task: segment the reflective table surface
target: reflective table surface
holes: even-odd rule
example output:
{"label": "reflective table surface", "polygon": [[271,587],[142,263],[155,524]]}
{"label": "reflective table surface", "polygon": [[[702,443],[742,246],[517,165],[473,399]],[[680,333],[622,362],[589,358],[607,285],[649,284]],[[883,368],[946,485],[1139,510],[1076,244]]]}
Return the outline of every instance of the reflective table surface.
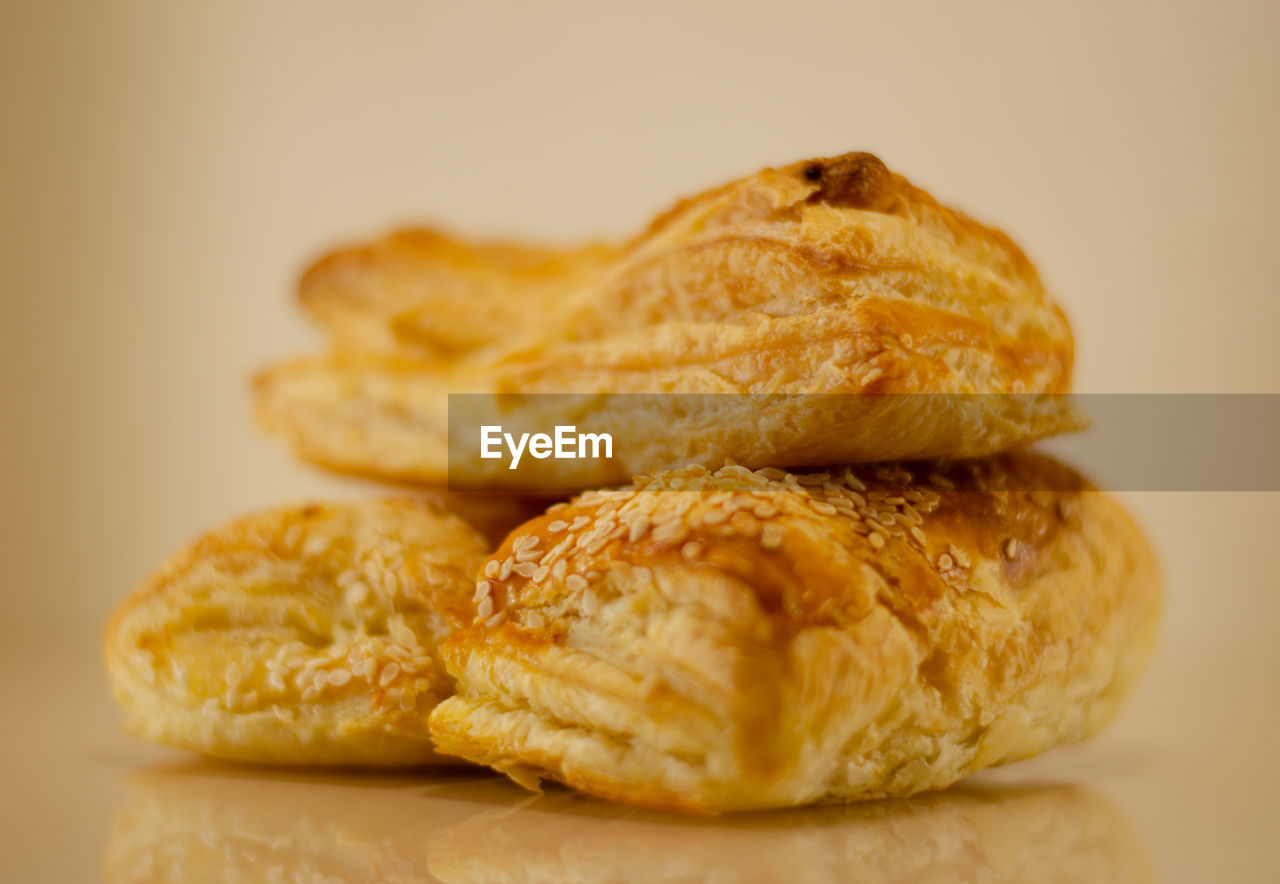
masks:
{"label": "reflective table surface", "polygon": [[123,733],[94,657],[66,655],[38,681],[29,667],[6,665],[3,687],[9,718],[6,734],[2,879],[9,881],[107,880],[112,882],[603,881],[1125,881],[1276,880],[1276,766],[1271,745],[1277,718],[1260,695],[1262,677],[1275,661],[1159,659],[1120,719],[1094,741],[973,777],[949,791],[904,800],[703,818],[659,814],[586,798],[557,787],[531,794],[499,777],[474,769],[388,775],[236,767],[145,744]]}

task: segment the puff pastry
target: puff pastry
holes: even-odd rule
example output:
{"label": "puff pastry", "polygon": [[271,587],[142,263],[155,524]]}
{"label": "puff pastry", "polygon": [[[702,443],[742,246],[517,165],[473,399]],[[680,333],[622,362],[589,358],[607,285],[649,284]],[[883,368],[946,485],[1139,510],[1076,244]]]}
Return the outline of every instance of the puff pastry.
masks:
{"label": "puff pastry", "polygon": [[436,655],[439,641],[474,614],[474,576],[491,548],[478,531],[438,505],[409,499],[286,508],[244,518],[209,534],[179,553],[125,602],[110,621],[106,638],[106,658],[114,692],[127,711],[130,728],[149,739],[223,758],[261,762],[319,765],[404,765],[437,762],[426,727],[426,712],[453,688]]}
{"label": "puff pastry", "polygon": [[[592,245],[559,253],[530,247],[469,245],[429,231],[403,233],[326,258],[303,277],[302,302],[333,334],[332,352],[289,362],[259,375],[255,384],[259,422],[309,460],[340,470],[412,481],[441,482],[446,474],[447,393],[733,394],[776,397],[783,434],[743,435],[677,401],[656,417],[635,417],[651,437],[660,428],[670,440],[618,458],[610,473],[580,471],[581,464],[556,463],[566,486],[585,487],[687,462],[716,467],[727,458],[754,468],[990,454],[1081,425],[1079,415],[1057,397],[1028,404],[1014,394],[1060,394],[1069,391],[1073,349],[1070,327],[1028,259],[1007,236],[941,204],[864,152],[770,168],[681,202],[622,246]],[[628,425],[608,398],[602,402],[541,400],[536,417],[544,424]],[[452,464],[452,480],[490,486],[508,479],[477,461]],[[944,408],[921,393],[978,397],[968,409]],[[700,448],[691,460],[683,447],[689,438]],[[804,394],[904,394],[819,397]]]}
{"label": "puff pastry", "polygon": [[904,795],[948,785],[981,768],[1018,759],[1092,734],[1110,718],[1149,653],[1158,605],[1156,568],[1146,541],[1119,506],[1066,467],[1034,454],[1016,454],[948,465],[882,465],[800,475],[774,470],[688,468],[648,478],[621,490],[591,491],[516,530],[484,566],[477,593],[492,615],[453,634],[441,651],[459,692],[435,708],[429,723],[439,751],[497,768],[525,785],[547,777],[599,796],[661,809],[716,811]]}

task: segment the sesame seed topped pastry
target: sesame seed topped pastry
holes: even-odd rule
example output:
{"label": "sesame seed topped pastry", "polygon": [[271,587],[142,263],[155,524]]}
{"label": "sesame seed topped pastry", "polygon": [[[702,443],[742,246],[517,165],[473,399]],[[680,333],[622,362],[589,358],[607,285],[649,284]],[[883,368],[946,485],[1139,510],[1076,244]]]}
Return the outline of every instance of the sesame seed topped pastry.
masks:
{"label": "sesame seed topped pastry", "polygon": [[659,808],[706,812],[907,795],[948,785],[981,768],[1022,758],[1093,734],[1112,716],[1149,653],[1158,605],[1157,571],[1147,542],[1120,507],[1068,468],[1036,454],[1014,454],[973,462],[871,466],[800,475],[774,470],[688,468],[642,479],[621,490],[590,491],[517,529],[485,564],[477,585],[478,618],[445,641],[440,654],[458,689],[431,713],[431,732],[439,751],[496,768],[527,786],[547,777],[602,797]]}
{"label": "sesame seed topped pastry", "polygon": [[440,640],[474,615],[474,577],[491,547],[477,530],[437,504],[403,499],[366,503],[319,505],[282,509],[242,518],[199,539],[173,558],[119,608],[107,628],[106,657],[114,692],[127,711],[130,728],[147,739],[228,759],[288,764],[384,766],[437,763],[426,727],[426,712],[453,688],[436,655]]}
{"label": "sesame seed topped pastry", "polygon": [[[763,171],[682,201],[621,247],[594,246],[565,250],[473,245],[428,232],[403,233],[330,256],[306,273],[302,302],[329,330],[335,347],[328,354],[291,361],[261,374],[255,382],[258,421],[308,460],[342,471],[427,483],[450,479],[495,487],[511,477],[478,461],[449,464],[446,457],[448,393],[729,394],[776,397],[773,432],[739,433],[743,421],[710,420],[677,402],[634,435],[668,433],[668,444],[624,451],[608,474],[580,471],[581,464],[557,464],[564,488],[627,481],[632,474],[692,463],[713,467],[729,459],[750,467],[828,464],[995,453],[1080,426],[1080,417],[1055,395],[1069,392],[1073,353],[1071,330],[1028,259],[1006,235],[942,205],[867,153],[852,153]],[[539,418],[602,430],[619,421],[616,403],[544,403]],[[923,394],[980,395],[968,410],[945,406]],[[808,398],[805,394],[867,394],[894,395]]]}

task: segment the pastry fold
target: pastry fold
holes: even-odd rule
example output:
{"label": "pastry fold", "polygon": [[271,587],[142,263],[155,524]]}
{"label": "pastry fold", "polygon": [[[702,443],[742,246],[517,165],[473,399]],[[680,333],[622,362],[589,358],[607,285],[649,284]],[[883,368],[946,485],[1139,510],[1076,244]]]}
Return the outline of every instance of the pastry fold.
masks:
{"label": "pastry fold", "polygon": [[[622,245],[593,244],[571,249],[469,243],[432,231],[407,231],[327,256],[303,276],[301,301],[331,334],[331,352],[291,361],[261,373],[254,384],[260,424],[308,460],[342,471],[426,483],[450,479],[479,486],[500,485],[507,477],[474,460],[447,457],[448,394],[722,394],[782,397],[787,432],[744,443],[742,437],[677,406],[648,432],[668,439],[619,459],[608,473],[580,472],[581,464],[562,464],[561,486],[582,488],[688,462],[715,468],[728,459],[754,468],[992,454],[1083,425],[1078,413],[1058,398],[1028,410],[1016,395],[1068,393],[1074,348],[1067,320],[1045,290],[1032,263],[1007,236],[941,204],[867,153],[853,153],[766,170],[682,201]],[[536,410],[544,433],[557,423],[609,430],[615,407],[547,400]],[[984,397],[964,414],[915,394]],[[810,395],[837,394],[852,401],[834,411]],[[886,395],[905,399],[890,410],[860,401]],[[683,443],[691,438],[699,452],[691,461]]]}
{"label": "pastry fold", "polygon": [[474,615],[474,577],[491,547],[480,532],[435,501],[389,500],[286,508],[242,518],[203,537],[175,556],[117,610],[106,631],[106,658],[114,693],[127,711],[129,728],[148,739],[222,758],[283,764],[385,766],[436,763],[425,715],[453,687],[437,656],[439,641]]}
{"label": "pastry fold", "polygon": [[869,466],[798,475],[775,470],[689,468],[641,479],[628,488],[588,492],[515,530],[484,566],[476,589],[484,619],[459,630],[441,647],[444,665],[457,681],[457,694],[434,708],[429,725],[439,751],[496,768],[527,786],[547,777],[599,796],[650,807],[709,812],[904,795],[946,786],[975,771],[1088,737],[1110,719],[1149,653],[1159,603],[1152,551],[1122,508],[1067,467],[1033,454],[1012,454],[979,461]]}

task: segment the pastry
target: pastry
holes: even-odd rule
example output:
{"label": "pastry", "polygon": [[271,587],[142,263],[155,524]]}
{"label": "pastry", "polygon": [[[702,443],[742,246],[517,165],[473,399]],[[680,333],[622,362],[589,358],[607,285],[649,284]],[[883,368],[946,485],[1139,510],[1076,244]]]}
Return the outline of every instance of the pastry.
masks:
{"label": "pastry", "polygon": [[[1081,417],[1059,396],[1069,391],[1073,351],[1070,328],[1028,259],[1008,237],[940,204],[865,152],[771,168],[681,202],[628,242],[563,251],[471,245],[426,231],[401,234],[326,258],[304,276],[303,302],[331,330],[332,351],[291,361],[260,374],[255,383],[258,421],[303,457],[334,469],[401,480],[483,487],[583,487],[628,480],[632,474],[694,463],[714,468],[729,459],[753,468],[990,454],[1081,426]],[[544,429],[569,424],[621,435],[610,464],[546,461],[528,481],[476,458],[473,446],[449,451],[449,394],[577,394],[569,397],[535,395],[508,419]],[[730,413],[709,418],[705,400],[670,396],[714,397]],[[772,420],[752,433],[753,419],[767,406]]]}
{"label": "pastry", "polygon": [[426,727],[426,712],[453,688],[436,655],[439,641],[474,614],[474,576],[491,547],[476,529],[438,505],[420,501],[393,500],[354,504],[315,505],[275,510],[241,519],[203,537],[175,556],[116,611],[106,635],[106,657],[114,692],[127,711],[130,729],[149,739],[223,758],[287,764],[387,766],[437,762]]}
{"label": "pastry", "polygon": [[949,785],[967,774],[1089,736],[1110,719],[1149,653],[1158,603],[1156,566],[1144,538],[1119,506],[1064,465],[1034,454],[1013,454],[977,461],[870,466],[799,475],[773,470],[687,468],[639,480],[627,489],[590,491],[517,529],[486,562],[476,589],[486,616],[450,636],[440,653],[458,691],[431,712],[430,726],[438,751],[495,768],[530,786],[547,777],[595,795],[649,807],[708,812],[907,795]]}
{"label": "pastry", "polygon": [[617,255],[618,248],[602,243],[573,248],[551,248],[516,243],[468,242],[431,229],[414,229],[395,232],[366,244],[338,249],[316,261],[303,275],[299,284],[299,302],[328,332],[340,351],[397,353],[445,365],[497,346],[512,336],[526,332],[531,322],[550,320],[558,297],[598,276]]}

